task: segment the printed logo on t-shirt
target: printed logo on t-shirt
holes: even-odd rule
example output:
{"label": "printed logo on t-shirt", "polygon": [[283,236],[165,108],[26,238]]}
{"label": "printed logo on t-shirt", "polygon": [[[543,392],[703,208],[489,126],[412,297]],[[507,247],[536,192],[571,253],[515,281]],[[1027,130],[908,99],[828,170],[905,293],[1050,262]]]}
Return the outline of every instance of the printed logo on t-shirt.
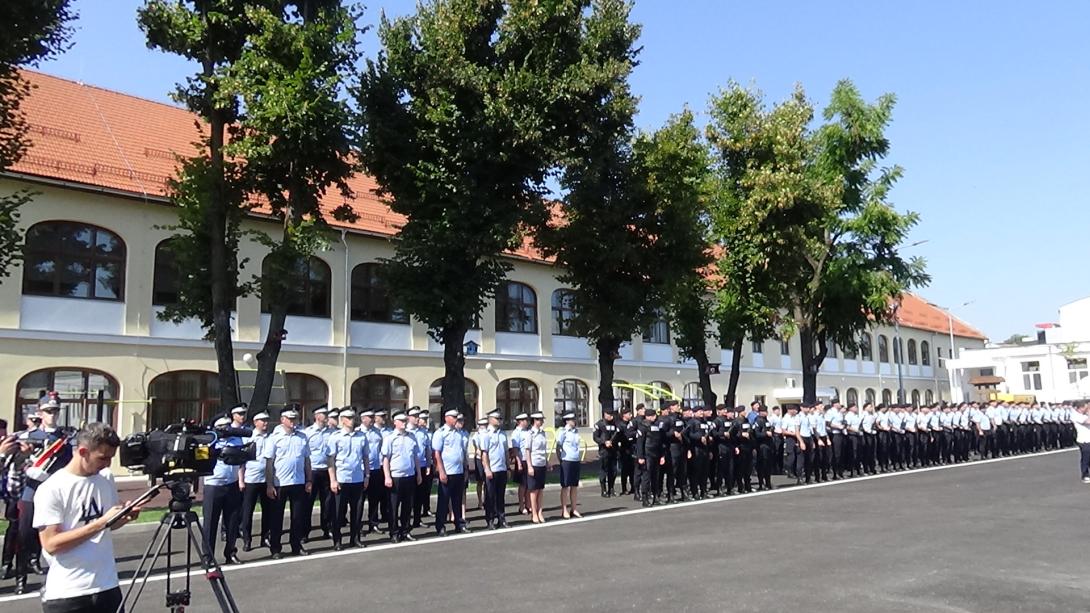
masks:
{"label": "printed logo on t-shirt", "polygon": [[81,504],[82,512],[80,522],[85,525],[90,523],[102,517],[103,513],[99,504],[96,498],[92,496]]}

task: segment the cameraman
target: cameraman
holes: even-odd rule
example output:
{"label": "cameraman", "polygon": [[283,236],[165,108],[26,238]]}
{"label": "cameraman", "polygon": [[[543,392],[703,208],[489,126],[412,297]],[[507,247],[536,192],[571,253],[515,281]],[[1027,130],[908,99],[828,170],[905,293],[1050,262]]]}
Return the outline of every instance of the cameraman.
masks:
{"label": "cameraman", "polygon": [[213,555],[221,517],[226,530],[226,541],[223,552],[223,559],[229,564],[242,564],[237,555],[237,544],[242,504],[242,477],[243,465],[229,465],[222,456],[222,451],[228,447],[242,447],[243,442],[240,437],[231,435],[227,429],[232,423],[231,418],[225,416],[220,418],[213,425],[220,437],[215,444],[217,459],[211,475],[204,477],[204,492],[202,504],[204,545],[209,555]]}
{"label": "cameraman", "polygon": [[[50,564],[42,594],[44,612],[71,612],[116,611],[122,601],[114,559],[114,551],[110,533],[106,528],[106,523],[124,508],[119,503],[113,476],[108,469],[120,443],[118,436],[110,426],[100,423],[90,423],[76,435],[76,451],[68,464],[39,486],[34,496],[35,510],[32,525],[39,530],[40,542]],[[137,517],[139,510],[137,506],[111,527],[116,530]]]}

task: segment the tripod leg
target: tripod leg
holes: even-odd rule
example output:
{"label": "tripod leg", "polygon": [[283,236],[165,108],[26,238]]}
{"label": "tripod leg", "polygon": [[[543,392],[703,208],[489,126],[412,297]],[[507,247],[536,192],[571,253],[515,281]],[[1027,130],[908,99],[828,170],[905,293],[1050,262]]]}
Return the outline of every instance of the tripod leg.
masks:
{"label": "tripod leg", "polygon": [[[170,526],[173,520],[172,514],[167,513],[161,520],[155,532],[150,539],[136,571],[133,573],[132,581],[127,589],[121,604],[118,610],[132,610],[138,601],[155,566],[161,555],[170,533]],[[129,598],[139,583],[139,587],[130,605]],[[171,569],[167,568],[168,574]],[[155,553],[151,556],[153,549]]]}
{"label": "tripod leg", "polygon": [[221,611],[228,613],[240,613],[227,584],[223,572],[211,552],[204,547],[203,534],[198,516],[193,512],[188,512],[186,516],[187,528],[190,544],[197,549],[206,578],[210,583],[213,592],[219,604]]}

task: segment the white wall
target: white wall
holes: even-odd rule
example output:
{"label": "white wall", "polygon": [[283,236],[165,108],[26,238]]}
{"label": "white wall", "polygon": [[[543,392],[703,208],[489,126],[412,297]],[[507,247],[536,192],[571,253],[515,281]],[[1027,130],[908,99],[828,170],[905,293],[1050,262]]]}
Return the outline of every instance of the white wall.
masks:
{"label": "white wall", "polygon": [[34,330],[97,334],[122,334],[124,330],[125,302],[84,299],[37,296],[22,296],[20,307],[20,328],[27,330]]}
{"label": "white wall", "polygon": [[[412,327],[408,324],[374,322],[352,321],[349,325],[349,334],[352,346],[368,348],[383,349],[412,350]],[[295,334],[291,326],[286,326],[289,331],[289,339]]]}

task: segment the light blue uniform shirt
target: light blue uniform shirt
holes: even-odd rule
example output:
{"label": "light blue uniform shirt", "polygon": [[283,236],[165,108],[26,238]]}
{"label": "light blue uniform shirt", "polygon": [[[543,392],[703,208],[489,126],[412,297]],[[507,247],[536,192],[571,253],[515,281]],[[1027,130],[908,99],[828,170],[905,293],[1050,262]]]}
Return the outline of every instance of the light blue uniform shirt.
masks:
{"label": "light blue uniform shirt", "polygon": [[845,433],[850,434],[856,434],[861,433],[862,418],[856,413],[848,412],[843,418],[843,423],[845,427]]}
{"label": "light blue uniform shirt", "polygon": [[581,438],[576,428],[564,428],[557,437],[557,445],[561,450],[561,461],[580,461],[580,456]]}
{"label": "light blue uniform shirt", "polygon": [[347,434],[342,431],[337,431],[327,437],[326,442],[326,452],[327,458],[333,455],[336,478],[339,483],[363,483],[365,475],[363,464],[367,456],[368,444],[366,435],[361,432],[353,431]]}
{"label": "light blue uniform shirt", "polygon": [[337,430],[326,427],[319,427],[315,424],[313,424],[302,431],[307,438],[312,470],[328,468],[326,452],[326,442],[329,436]]}
{"label": "light blue uniform shirt", "polygon": [[941,425],[944,430],[949,430],[953,429],[954,423],[954,413],[944,412],[940,414],[940,421]]}
{"label": "light blue uniform shirt", "polygon": [[[205,486],[219,486],[234,485],[237,487],[239,472],[242,467],[228,465],[221,460],[217,460],[214,466],[212,474],[204,477],[203,482]],[[229,437],[227,438],[218,440],[214,446],[217,451],[221,451],[226,447],[231,446],[240,447],[243,443],[242,439],[238,437]]]}
{"label": "light blue uniform shirt", "polygon": [[875,431],[876,416],[872,413],[863,413],[860,420],[860,426],[863,432],[867,434],[873,434]]}
{"label": "light blue uniform shirt", "polygon": [[532,428],[527,432],[525,444],[523,448],[524,455],[524,459],[536,468],[545,467],[547,463],[548,454],[547,443],[547,435],[544,430]]}
{"label": "light blue uniform shirt", "polygon": [[880,430],[891,430],[891,417],[887,410],[886,412],[879,412],[876,416],[876,423]]}
{"label": "light blue uniform shirt", "polygon": [[393,434],[384,438],[382,445],[382,459],[389,459],[391,477],[397,478],[414,476],[418,466],[417,459],[419,455],[416,438],[406,431],[402,434]]}
{"label": "light blue uniform shirt", "polygon": [[511,432],[510,439],[510,446],[511,448],[519,451],[519,457],[523,457],[521,451],[525,434],[528,430],[524,428],[516,428]]}
{"label": "light blue uniform shirt", "polygon": [[899,413],[890,413],[890,423],[891,431],[895,433],[904,433],[904,416]]}
{"label": "light blue uniform shirt", "polygon": [[789,414],[782,417],[781,422],[782,434],[793,436],[798,433],[801,420],[797,414],[793,416]]}
{"label": "light blue uniform shirt", "polygon": [[838,433],[847,434],[846,425],[847,417],[835,408],[831,408],[825,412],[825,420],[828,424],[830,426],[829,431],[832,435]]}
{"label": "light blue uniform shirt", "polygon": [[305,471],[305,463],[309,455],[308,439],[300,430],[295,430],[290,434],[280,433],[270,437],[265,446],[263,453],[264,459],[274,459],[275,486],[287,486],[304,484],[306,480]]}
{"label": "light blue uniform shirt", "polygon": [[941,414],[936,412],[932,412],[929,417],[929,428],[933,431],[939,431],[942,429],[941,418]]}
{"label": "light blue uniform shirt", "polygon": [[417,464],[422,470],[431,464],[429,457],[432,448],[430,435],[426,429],[418,427],[407,431],[414,436],[417,444]]}
{"label": "light blue uniform shirt", "polygon": [[798,426],[797,430],[800,436],[804,437],[812,437],[813,433],[812,424],[810,420],[810,415],[798,415]]}
{"label": "light blue uniform shirt", "polygon": [[363,431],[367,439],[368,444],[367,449],[368,454],[367,461],[368,469],[372,471],[377,470],[381,470],[382,466],[381,451],[383,439],[382,432],[377,428],[373,426]]}
{"label": "light blue uniform shirt", "polygon": [[493,430],[491,426],[485,432],[479,435],[478,439],[478,443],[482,451],[488,453],[489,466],[490,470],[494,473],[507,471],[506,453],[509,447],[508,439],[505,432],[501,429],[497,429]]}
{"label": "light blue uniform shirt", "polygon": [[444,424],[432,437],[431,446],[432,450],[438,452],[442,461],[445,472],[449,475],[455,475],[464,474],[465,470],[466,456],[468,448],[468,436]]}
{"label": "light blue uniform shirt", "polygon": [[247,443],[253,442],[255,449],[255,460],[246,462],[244,469],[244,482],[248,484],[264,484],[266,480],[265,477],[265,468],[266,464],[263,452],[269,438],[268,432],[263,432],[243,440]]}
{"label": "light blue uniform shirt", "polygon": [[814,431],[814,435],[821,438],[827,437],[828,433],[825,419],[823,414],[814,412],[809,415],[811,426]]}
{"label": "light blue uniform shirt", "polygon": [[991,419],[986,412],[977,410],[972,417],[972,421],[978,425],[981,431],[990,431],[992,427]]}

